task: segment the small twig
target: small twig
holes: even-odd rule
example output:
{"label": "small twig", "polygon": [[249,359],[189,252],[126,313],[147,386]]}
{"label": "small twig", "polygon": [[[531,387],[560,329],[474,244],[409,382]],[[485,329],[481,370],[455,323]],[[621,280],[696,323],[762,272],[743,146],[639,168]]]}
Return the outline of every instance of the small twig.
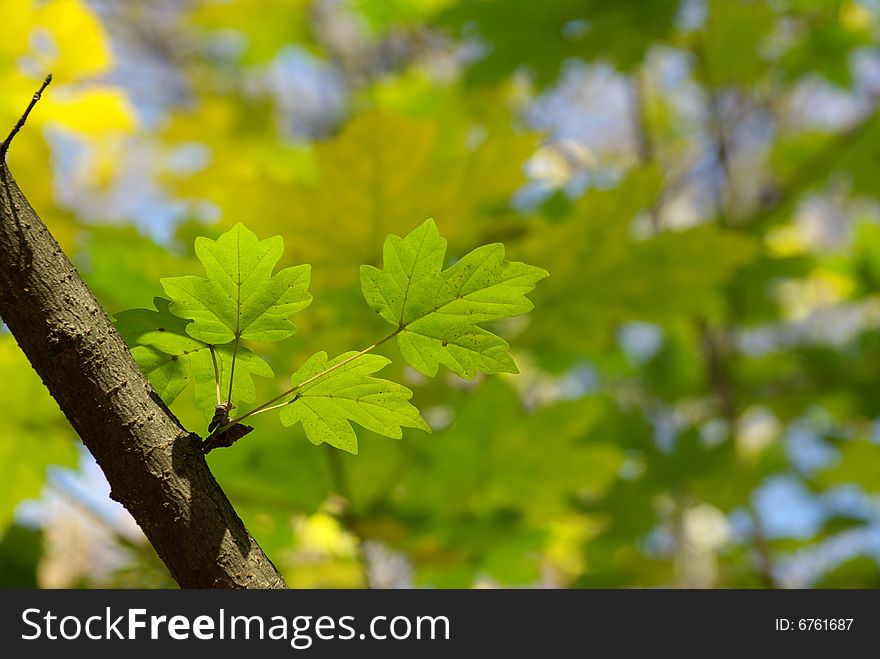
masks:
{"label": "small twig", "polygon": [[835,159],[861,140],[876,124],[880,118],[880,101],[876,100],[862,118],[830,139],[828,143],[803,160],[791,174],[774,188],[765,192],[761,205],[742,224],[761,229],[772,219],[773,215],[794,201],[804,189],[811,185],[827,171]]}
{"label": "small twig", "polygon": [[45,78],[39,90],[35,92],[30,102],[24,112],[7,137],[0,145],[0,161],[4,160],[12,140],[24,125],[32,109],[40,99],[43,92],[52,80],[52,74],[50,73]]}
{"label": "small twig", "polygon": [[[651,132],[648,115],[647,92],[643,70],[638,70],[632,74],[629,86],[632,127],[636,138],[637,153],[639,164],[645,166],[654,164],[656,155],[656,147]],[[661,231],[660,216],[661,195],[651,202],[648,211],[652,229],[655,234]]]}
{"label": "small twig", "polygon": [[738,417],[736,395],[736,391],[729,372],[728,361],[730,357],[726,327],[716,331],[709,327],[707,322],[701,321],[696,324],[702,340],[703,355],[706,362],[706,374],[709,387],[719,400],[723,417],[727,423],[731,436],[735,436]]}
{"label": "small twig", "polygon": [[718,224],[722,227],[728,224],[726,214],[730,204],[729,195],[733,193],[732,178],[731,147],[725,126],[720,94],[713,79],[711,67],[705,52],[705,43],[699,42],[695,49],[698,65],[704,76],[707,99],[707,113],[709,128],[717,162],[723,176],[723,181],[716,186],[715,193],[716,212]]}
{"label": "small twig", "polygon": [[643,71],[637,70],[631,76],[628,87],[629,91],[629,104],[633,129],[636,140],[637,157],[640,163],[644,164],[653,163],[655,148],[648,122],[647,91]]}

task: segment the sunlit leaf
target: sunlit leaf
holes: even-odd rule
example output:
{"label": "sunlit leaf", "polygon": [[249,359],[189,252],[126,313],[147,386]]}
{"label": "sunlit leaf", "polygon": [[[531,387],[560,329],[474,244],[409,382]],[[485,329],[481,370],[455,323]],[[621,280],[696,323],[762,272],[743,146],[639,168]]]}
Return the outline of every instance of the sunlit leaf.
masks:
{"label": "sunlit leaf", "polygon": [[261,341],[281,340],[294,334],[297,328],[287,319],[291,314],[305,308],[312,301],[308,291],[310,265],[302,265],[271,273],[284,251],[282,237],[260,240],[240,223],[215,241],[200,237],[196,242],[196,253],[205,268],[208,278],[192,276],[164,278],[161,284],[172,301],[171,312],[181,317],[193,320],[185,329],[189,335],[207,343],[221,344],[242,338]]}
{"label": "sunlit leaf", "polygon": [[281,420],[286,426],[301,422],[310,441],[317,445],[323,442],[351,453],[357,453],[357,438],[351,425],[352,421],[371,431],[394,438],[402,438],[402,427],[418,428],[430,432],[430,428],[421,417],[417,409],[409,402],[412,392],[402,385],[371,375],[391,363],[387,358],[368,354],[355,357],[358,353],[345,353],[330,361],[325,352],[319,352],[307,361],[291,378],[291,385],[298,388],[293,400],[280,411]]}
{"label": "sunlit leaf", "polygon": [[533,289],[537,281],[549,275],[545,270],[519,262],[505,261],[504,245],[494,244],[477,248],[443,271],[446,245],[433,220],[428,219],[404,238],[392,235],[385,242],[383,271],[371,266],[361,266],[362,289],[367,303],[389,323],[398,329],[397,341],[404,358],[415,368],[426,375],[433,376],[441,363],[461,377],[470,379],[479,371],[486,373],[517,372],[505,341],[478,324],[528,313],[534,305],[524,296]]}

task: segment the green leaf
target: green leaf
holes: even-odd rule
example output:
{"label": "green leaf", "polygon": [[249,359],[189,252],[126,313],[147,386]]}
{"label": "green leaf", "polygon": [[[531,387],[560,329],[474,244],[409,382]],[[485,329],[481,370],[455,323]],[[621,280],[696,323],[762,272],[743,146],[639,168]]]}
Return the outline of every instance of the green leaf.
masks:
{"label": "green leaf", "polygon": [[858,555],[844,561],[825,572],[817,582],[813,584],[814,588],[821,589],[825,588],[842,589],[869,588],[874,589],[880,588],[880,568],[877,561],[873,556],[865,555]]}
{"label": "green leaf", "polygon": [[744,84],[754,84],[767,69],[768,64],[761,46],[774,29],[776,15],[770,3],[750,2],[739,0],[711,0],[708,4],[708,20],[700,36],[701,42],[700,48],[704,60],[706,84],[713,86]]}
{"label": "green leaf", "polygon": [[[308,439],[316,445],[324,442],[351,453],[358,453],[357,439],[350,422],[354,421],[366,429],[393,438],[402,438],[402,427],[420,428],[430,433],[430,428],[409,401],[413,393],[403,385],[371,376],[391,362],[387,358],[376,355],[362,355],[352,360],[358,353],[349,351],[328,362],[327,352],[319,352],[312,356],[291,378],[292,387],[301,386],[293,400],[281,409],[280,416],[283,423],[289,426],[301,421]],[[321,377],[314,377],[329,370],[335,369]]]}
{"label": "green leaf", "polygon": [[[313,143],[315,181],[279,181],[267,175],[249,174],[247,179],[236,178],[241,155],[236,149],[227,168],[212,166],[203,174],[211,180],[195,186],[191,180],[179,189],[182,196],[202,195],[223,206],[227,215],[244,215],[255,218],[248,225],[257,232],[278,231],[276,195],[284,198],[286,206],[298,209],[284,220],[283,228],[289,256],[314,267],[311,290],[336,290],[359,284],[351,263],[377,263],[381,241],[390,233],[402,234],[411,229],[414,219],[444,217],[444,234],[454,249],[485,243],[484,235],[499,230],[498,209],[504,209],[527,179],[522,166],[540,144],[538,135],[513,132],[490,122],[486,138],[474,145],[474,118],[454,116],[443,122],[419,120],[391,113],[370,111],[355,116],[334,138]],[[239,141],[240,135],[217,137]],[[239,120],[252,123],[247,114]]]}
{"label": "green leaf", "polygon": [[479,370],[485,373],[518,372],[508,352],[509,346],[502,338],[477,325],[484,322],[525,314],[534,306],[525,296],[540,279],[549,276],[545,270],[519,262],[506,262],[504,246],[498,243],[482,246],[470,252],[448,269],[442,270],[447,242],[441,237],[433,220],[429,219],[404,238],[393,235],[387,237],[384,248],[384,270],[370,266],[361,266],[362,290],[367,303],[385,320],[399,329],[398,344],[405,359],[424,375],[434,376],[441,363],[463,378],[472,379]]}
{"label": "green leaf", "polygon": [[626,457],[621,442],[621,435],[646,432],[632,417],[609,398],[594,396],[552,404],[535,411],[526,410],[517,392],[500,378],[488,378],[477,388],[471,389],[450,425],[428,441],[415,441],[406,443],[417,454],[409,463],[409,469],[398,480],[392,497],[401,517],[443,517],[457,524],[469,513],[489,518],[501,511],[520,511],[529,521],[540,524],[570,510],[572,497],[597,498],[616,482]]}
{"label": "green leaf", "polygon": [[279,235],[262,241],[240,223],[214,241],[203,237],[196,239],[195,250],[208,275],[207,279],[194,276],[166,278],[161,280],[166,294],[173,300],[170,311],[179,317],[195,321],[185,329],[192,337],[211,344],[224,344],[240,338],[262,341],[284,340],[296,332],[296,327],[287,319],[290,315],[307,307],[312,297],[308,292],[310,265],[302,265],[284,269],[272,276],[272,271],[284,252],[283,240]]}
{"label": "green leaf", "polygon": [[814,478],[814,482],[821,488],[829,488],[845,484],[855,484],[861,487],[868,493],[880,493],[880,446],[868,440],[853,440],[840,444],[840,458],[836,463],[819,471]]}
{"label": "green leaf", "polygon": [[385,30],[403,25],[410,26],[424,20],[433,14],[451,4],[455,0],[355,0],[354,5],[359,13],[363,16],[374,30]]}
{"label": "green leaf", "polygon": [[618,187],[608,190],[591,190],[574,204],[565,219],[535,222],[535,230],[522,248],[526,258],[538,263],[553,263],[554,276],[542,287],[539,302],[542,313],[537,315],[523,337],[523,342],[532,344],[543,355],[579,355],[604,349],[617,323],[635,320],[666,324],[694,315],[716,317],[723,305],[722,288],[736,270],[748,264],[759,252],[760,243],[747,234],[706,224],[679,231],[667,230],[643,240],[632,232],[633,219],[650,207],[656,197],[658,182],[657,172],[651,169],[632,170]]}
{"label": "green leaf", "polygon": [[149,379],[155,390],[166,404],[171,404],[186,388],[191,380],[192,366],[191,362],[195,355],[187,355],[183,357],[179,355],[167,354],[150,346],[134,346],[131,350],[136,362],[143,372]]}
{"label": "green leaf", "polygon": [[484,55],[468,69],[468,81],[475,83],[495,83],[524,66],[528,67],[540,87],[552,83],[566,60],[578,57],[590,60],[600,58],[609,60],[622,70],[633,70],[639,65],[652,42],[670,36],[680,3],[673,0],[619,0],[612,2],[597,0],[555,0],[551,3],[537,3],[532,0],[460,0],[433,20],[443,26],[448,26],[467,34],[476,30],[487,46]]}
{"label": "green leaf", "polygon": [[[242,36],[242,50],[237,52],[243,63],[250,65],[263,63],[273,58],[282,47],[295,43],[301,46],[313,46],[314,42],[310,28],[310,0],[266,0],[261,6],[261,12],[253,12],[251,5],[243,0],[225,2],[196,3],[188,10],[186,19],[198,32],[215,32],[228,33],[232,28]],[[266,16],[274,16],[279,20],[266,20]]]}
{"label": "green leaf", "polygon": [[155,310],[138,308],[128,310],[115,314],[116,327],[123,339],[131,346],[150,346],[167,355],[184,355],[207,348],[207,344],[191,337],[186,332],[187,321],[171,313],[169,308],[171,301],[156,296],[153,300]]}
{"label": "green leaf", "polygon": [[782,57],[781,63],[789,79],[795,81],[802,77],[820,75],[842,88],[848,88],[852,83],[852,71],[851,63],[853,52],[860,48],[871,45],[873,39],[870,24],[858,25],[841,19],[856,4],[841,0],[824,0],[801,7],[790,7],[790,15],[786,17],[798,38]]}
{"label": "green leaf", "polygon": [[[116,328],[132,349],[132,354],[143,372],[147,375],[156,391],[167,404],[171,404],[186,388],[191,381],[195,384],[196,405],[208,420],[213,415],[216,403],[215,375],[210,345],[189,336],[187,332],[189,322],[171,313],[169,300],[157,296],[153,301],[157,310],[133,309],[116,314]],[[256,392],[253,376],[273,377],[273,370],[264,360],[243,346],[239,346],[236,359],[232,403],[255,401]],[[221,391],[224,396],[228,392],[232,361],[232,346],[213,347],[221,379]]]}
{"label": "green leaf", "polygon": [[35,589],[40,587],[38,580],[38,572],[43,552],[44,537],[42,529],[35,529],[14,523],[3,533],[0,528],[0,588],[6,589],[15,588],[22,588]]}

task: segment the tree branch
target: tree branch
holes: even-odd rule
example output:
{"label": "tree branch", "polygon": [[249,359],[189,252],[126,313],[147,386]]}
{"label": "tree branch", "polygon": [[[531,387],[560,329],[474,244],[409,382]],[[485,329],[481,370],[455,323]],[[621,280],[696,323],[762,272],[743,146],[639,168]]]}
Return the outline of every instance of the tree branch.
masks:
{"label": "tree branch", "polygon": [[211,473],[200,449],[200,437],[186,430],[164,404],[138,368],[111,321],[21,191],[4,162],[0,158],[0,315],[73,427],[99,463],[111,486],[111,497],[126,506],[178,583],[183,587],[286,588],[284,580],[245,527]]}
{"label": "tree branch", "polygon": [[[645,73],[643,69],[639,69],[632,74],[629,83],[629,104],[631,117],[632,129],[636,139],[638,162],[644,166],[654,164],[656,157],[656,146],[652,136],[648,114],[647,91],[647,86],[645,82]],[[658,195],[652,202],[648,211],[652,229],[655,234],[661,232],[661,205],[662,195]]]}

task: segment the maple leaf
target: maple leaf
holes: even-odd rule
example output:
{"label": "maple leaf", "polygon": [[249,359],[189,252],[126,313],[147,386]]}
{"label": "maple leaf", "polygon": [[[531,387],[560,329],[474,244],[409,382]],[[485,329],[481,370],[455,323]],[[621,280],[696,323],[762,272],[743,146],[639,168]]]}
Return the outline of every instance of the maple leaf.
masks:
{"label": "maple leaf", "polygon": [[[155,311],[147,309],[132,309],[116,314],[116,328],[131,348],[132,354],[142,371],[147,375],[156,391],[167,405],[172,403],[186,388],[190,382],[194,382],[196,406],[210,419],[216,405],[216,390],[214,364],[211,354],[212,348],[217,362],[222,392],[228,391],[232,358],[232,346],[216,347],[187,335],[187,321],[172,314],[169,309],[170,301],[157,296],[154,300]],[[238,347],[232,402],[254,402],[256,394],[253,376],[271,377],[275,374],[265,361],[244,347]]]}
{"label": "maple leaf", "polygon": [[237,224],[215,241],[200,236],[195,243],[196,254],[209,277],[186,276],[161,279],[163,288],[172,301],[170,309],[173,314],[193,321],[185,330],[191,337],[213,344],[222,344],[243,338],[261,341],[278,341],[296,333],[296,327],[287,319],[291,314],[308,306],[312,298],[307,291],[310,277],[310,265],[301,265],[284,269],[273,275],[272,271],[284,252],[283,240],[279,235],[262,241],[241,224]]}
{"label": "maple leaf", "polygon": [[297,389],[295,398],[280,410],[281,422],[289,426],[302,421],[307,438],[315,444],[326,443],[351,453],[358,453],[357,438],[351,425],[352,421],[371,431],[393,438],[402,438],[402,427],[418,428],[430,432],[430,428],[410,401],[412,392],[404,386],[372,375],[391,362],[383,356],[347,352],[328,362],[327,352],[315,353],[291,378],[291,385]]}
{"label": "maple leaf", "polygon": [[462,378],[472,379],[479,370],[485,373],[519,372],[510,356],[507,342],[478,324],[524,314],[534,307],[526,296],[540,279],[548,276],[547,271],[524,263],[505,261],[504,245],[497,243],[483,246],[473,250],[447,269],[442,271],[446,250],[446,240],[441,237],[433,220],[428,219],[404,238],[390,234],[384,246],[382,271],[372,266],[361,266],[362,290],[367,303],[385,320],[398,328],[398,344],[405,359],[424,375],[434,376],[442,363]]}

